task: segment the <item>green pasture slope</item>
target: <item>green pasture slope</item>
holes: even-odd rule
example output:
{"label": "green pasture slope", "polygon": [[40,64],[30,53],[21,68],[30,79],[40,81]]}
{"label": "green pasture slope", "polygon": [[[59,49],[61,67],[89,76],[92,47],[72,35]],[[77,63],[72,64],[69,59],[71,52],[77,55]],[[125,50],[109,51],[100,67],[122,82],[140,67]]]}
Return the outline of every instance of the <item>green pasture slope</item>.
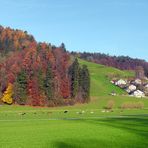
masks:
{"label": "green pasture slope", "polygon": [[119,94],[122,94],[126,92],[123,92],[123,90],[111,84],[109,79],[108,76],[109,75],[114,75],[122,78],[123,77],[134,76],[134,73],[132,72],[126,71],[122,71],[118,69],[112,67],[108,67],[103,65],[97,64],[90,62],[88,62],[84,60],[79,59],[80,64],[84,64],[88,66],[90,72],[91,78],[91,96],[102,96],[110,94],[113,90],[114,91]]}
{"label": "green pasture slope", "polygon": [[[134,148],[148,148],[148,139],[147,141],[148,133],[148,99],[138,99],[130,97],[125,96],[121,96],[124,92],[120,89],[110,84],[106,76],[107,75],[112,73],[123,76],[129,76],[134,75],[130,72],[124,72],[114,68],[107,67],[100,65],[80,60],[80,64],[86,64],[90,70],[91,80],[91,97],[92,101],[88,104],[77,104],[74,106],[63,107],[49,108],[44,108],[24,106],[10,106],[4,105],[0,106],[0,148],[68,148]],[[139,100],[144,103],[144,109],[140,109],[122,110],[119,108],[122,103],[129,101],[134,102],[138,102]],[[107,104],[108,100],[114,100],[115,104],[112,112],[104,112],[104,106]],[[107,94],[114,90],[120,95],[114,97]],[[63,113],[66,109],[69,113]]]}

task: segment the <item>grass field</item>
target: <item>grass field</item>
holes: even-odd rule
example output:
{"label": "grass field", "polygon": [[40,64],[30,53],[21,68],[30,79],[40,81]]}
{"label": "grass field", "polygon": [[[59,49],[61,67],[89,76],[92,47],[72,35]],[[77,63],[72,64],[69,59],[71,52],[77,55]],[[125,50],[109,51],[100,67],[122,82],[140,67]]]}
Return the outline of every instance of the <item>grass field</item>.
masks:
{"label": "grass field", "polygon": [[[14,105],[10,106],[4,105],[0,106],[0,148],[68,148],[134,148],[147,148],[148,144],[147,138],[148,136],[148,98],[141,99],[125,96],[120,96],[124,92],[120,89],[110,84],[108,79],[107,79],[106,75],[112,73],[117,74],[123,76],[130,76],[134,73],[120,71],[120,70],[91,63],[80,60],[81,64],[86,64],[90,70],[91,80],[91,102],[88,104],[76,104],[75,106],[71,106],[51,108],[32,107],[26,106],[18,106]],[[120,109],[121,104],[128,101],[133,102],[138,102],[140,101],[144,103],[144,109],[128,109],[124,110]],[[111,112],[103,112],[108,100],[114,100],[115,105]],[[112,90],[116,91],[118,95],[113,97],[108,95]],[[66,109],[67,113],[63,113]]]}
{"label": "grass field", "polygon": [[0,142],[0,147],[5,148],[17,148],[15,147],[24,148],[48,148],[52,147],[61,148],[73,148],[77,147],[82,148],[115,147],[122,148],[128,147],[133,148],[140,148],[147,147],[148,143],[147,138],[148,134],[148,130],[147,126],[148,122],[148,117],[144,116],[130,116],[132,117],[116,118],[109,118],[74,120],[34,120],[8,121],[1,121],[0,132],[1,141]]}

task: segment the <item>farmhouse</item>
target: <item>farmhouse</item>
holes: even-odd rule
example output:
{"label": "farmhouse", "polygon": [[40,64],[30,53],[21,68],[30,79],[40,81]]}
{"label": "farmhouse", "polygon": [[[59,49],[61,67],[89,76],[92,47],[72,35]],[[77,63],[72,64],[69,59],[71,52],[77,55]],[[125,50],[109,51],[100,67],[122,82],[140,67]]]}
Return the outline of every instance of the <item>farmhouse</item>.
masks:
{"label": "farmhouse", "polygon": [[148,84],[147,85],[146,83],[145,88],[148,88]]}
{"label": "farmhouse", "polygon": [[[132,80],[134,79],[130,80],[118,79],[120,80],[116,80],[114,83],[114,80],[110,81],[111,83],[119,87],[127,92],[130,96],[139,97],[139,98],[143,97],[148,96],[148,84],[145,80],[145,82],[141,82],[143,81],[139,79]],[[112,92],[111,95],[114,95]]]}
{"label": "farmhouse", "polygon": [[133,82],[137,85],[141,85],[142,83],[143,82],[139,79],[137,79]]}
{"label": "farmhouse", "polygon": [[146,97],[145,96],[144,92],[140,91],[141,90],[137,90],[135,91],[130,95],[138,98]]}
{"label": "farmhouse", "polygon": [[134,85],[132,84],[128,86],[126,90],[128,93],[135,91],[137,87]]}
{"label": "farmhouse", "polygon": [[122,79],[118,80],[116,83],[115,81],[115,85],[120,86],[128,84],[127,83],[125,80]]}

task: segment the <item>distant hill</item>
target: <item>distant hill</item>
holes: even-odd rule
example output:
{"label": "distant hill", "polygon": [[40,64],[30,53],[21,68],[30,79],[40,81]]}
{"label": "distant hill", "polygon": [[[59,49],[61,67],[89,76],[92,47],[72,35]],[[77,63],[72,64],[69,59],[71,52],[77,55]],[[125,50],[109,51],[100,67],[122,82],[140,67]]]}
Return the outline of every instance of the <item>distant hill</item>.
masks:
{"label": "distant hill", "polygon": [[126,56],[111,56],[107,54],[98,53],[94,53],[84,52],[85,53],[77,52],[72,52],[73,55],[82,59],[96,63],[104,65],[113,67],[123,70],[135,70],[137,66],[139,66],[143,67],[144,71],[145,71],[145,75],[148,76],[148,62],[144,61],[146,60],[136,59]]}

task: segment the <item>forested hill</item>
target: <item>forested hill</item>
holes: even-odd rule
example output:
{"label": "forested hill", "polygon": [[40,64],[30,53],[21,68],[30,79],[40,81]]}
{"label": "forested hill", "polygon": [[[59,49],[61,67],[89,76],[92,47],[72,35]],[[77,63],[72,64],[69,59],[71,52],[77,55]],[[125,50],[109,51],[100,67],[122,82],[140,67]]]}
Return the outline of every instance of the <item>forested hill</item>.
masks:
{"label": "forested hill", "polygon": [[2,101],[9,104],[15,103],[19,104],[41,106],[48,106],[71,105],[77,102],[81,102],[81,103],[89,101],[89,86],[90,82],[89,77],[89,72],[86,66],[80,66],[77,59],[75,60],[71,60],[70,55],[66,50],[64,44],[59,47],[51,46],[51,44],[43,43],[37,43],[33,36],[28,34],[26,31],[16,30],[9,28],[5,28],[0,25],[0,96]]}
{"label": "forested hill", "polygon": [[144,69],[146,77],[147,75],[148,77],[148,62],[144,61],[146,60],[136,59],[126,56],[111,56],[107,54],[98,53],[94,53],[84,52],[83,53],[79,52],[71,52],[71,54],[82,59],[96,63],[104,65],[113,67],[123,70],[136,70],[136,68],[140,66],[141,67]]}
{"label": "forested hill", "polygon": [[22,50],[24,48],[25,48],[29,47],[31,43],[36,42],[33,36],[28,34],[27,35],[27,31],[23,31],[16,29],[16,30],[9,28],[10,27],[5,28],[1,26],[0,27],[0,53],[4,55],[8,53],[9,52],[13,51]]}

